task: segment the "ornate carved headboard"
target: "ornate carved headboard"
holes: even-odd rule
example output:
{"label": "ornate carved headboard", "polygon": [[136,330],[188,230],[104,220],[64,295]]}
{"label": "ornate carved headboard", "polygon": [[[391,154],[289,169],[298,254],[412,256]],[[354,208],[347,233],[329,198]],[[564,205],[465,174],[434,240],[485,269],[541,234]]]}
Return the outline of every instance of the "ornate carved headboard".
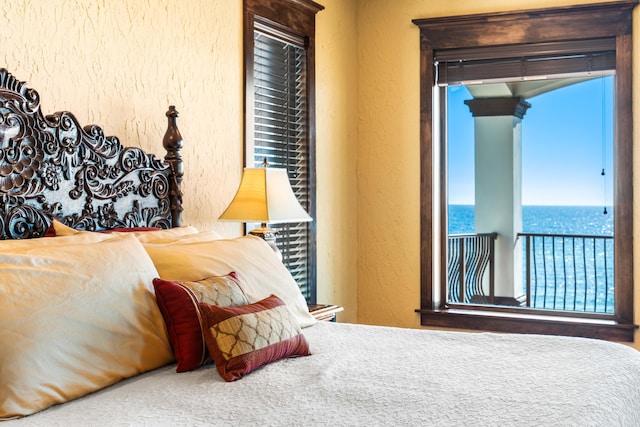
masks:
{"label": "ornate carved headboard", "polygon": [[43,236],[54,218],[75,229],[96,230],[124,227],[151,226],[163,228],[179,226],[182,209],[181,185],[183,168],[180,152],[182,140],[176,124],[177,112],[172,105],[167,113],[168,127],[163,142],[167,153],[164,161],[135,147],[123,147],[117,137],[106,136],[100,127],[93,125],[81,127],[72,113],[64,111],[45,116],[41,113],[39,94],[4,69],[0,69],[0,239],[30,238]]}

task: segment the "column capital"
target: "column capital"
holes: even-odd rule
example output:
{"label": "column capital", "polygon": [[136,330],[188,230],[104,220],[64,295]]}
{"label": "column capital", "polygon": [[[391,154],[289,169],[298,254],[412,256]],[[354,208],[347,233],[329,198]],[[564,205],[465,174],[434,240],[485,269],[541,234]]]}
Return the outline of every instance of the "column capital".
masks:
{"label": "column capital", "polygon": [[522,119],[531,104],[521,97],[497,97],[493,98],[479,98],[463,101],[469,108],[474,118],[475,117],[504,116],[513,116]]}

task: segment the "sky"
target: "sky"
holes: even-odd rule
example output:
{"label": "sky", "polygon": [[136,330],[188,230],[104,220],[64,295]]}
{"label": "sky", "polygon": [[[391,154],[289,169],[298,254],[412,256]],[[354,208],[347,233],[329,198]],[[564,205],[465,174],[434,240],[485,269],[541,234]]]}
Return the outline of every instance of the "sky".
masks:
{"label": "sky", "polygon": [[[612,206],[613,196],[613,75],[571,85],[526,100],[531,104],[522,121],[522,191],[523,205],[559,205]],[[473,98],[464,86],[449,86],[449,204],[474,204],[474,141],[473,118],[463,101]],[[604,165],[605,177],[601,174]]]}

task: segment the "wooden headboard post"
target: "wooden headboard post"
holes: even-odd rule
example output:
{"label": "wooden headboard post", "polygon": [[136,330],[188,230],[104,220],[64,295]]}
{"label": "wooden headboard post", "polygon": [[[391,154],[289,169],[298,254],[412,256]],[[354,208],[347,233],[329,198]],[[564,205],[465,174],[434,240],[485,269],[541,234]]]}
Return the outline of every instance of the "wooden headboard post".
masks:
{"label": "wooden headboard post", "polygon": [[172,216],[172,227],[177,227],[181,225],[182,203],[182,196],[181,185],[183,178],[183,162],[180,154],[183,144],[182,137],[177,126],[177,117],[179,115],[173,104],[166,113],[168,120],[168,124],[166,132],[163,139],[163,145],[167,153],[164,159],[169,164],[172,174],[172,178],[169,183],[169,190],[170,208]]}

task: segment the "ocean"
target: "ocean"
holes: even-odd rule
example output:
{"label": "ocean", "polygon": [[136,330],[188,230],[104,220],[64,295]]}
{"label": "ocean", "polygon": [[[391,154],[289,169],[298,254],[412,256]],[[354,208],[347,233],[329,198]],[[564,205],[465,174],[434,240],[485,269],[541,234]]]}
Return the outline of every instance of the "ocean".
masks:
{"label": "ocean", "polygon": [[[530,275],[532,283],[531,297],[532,307],[573,311],[605,313],[612,313],[614,309],[613,239],[595,239],[548,237],[532,237],[532,270]],[[613,236],[613,208],[608,205],[606,215],[602,206],[523,206],[522,211],[523,233],[590,236]],[[473,205],[449,205],[449,234],[475,234]],[[523,248],[523,265],[525,265],[525,252]],[[527,273],[523,272],[523,284]]]}
{"label": "ocean", "polygon": [[[531,233],[554,234],[599,235],[613,235],[613,207],[607,206],[607,214],[603,214],[604,207],[599,206],[530,206],[522,207],[523,215],[522,219],[523,225],[523,232]],[[449,234],[463,234],[475,232],[474,221],[474,205],[449,205]]]}

